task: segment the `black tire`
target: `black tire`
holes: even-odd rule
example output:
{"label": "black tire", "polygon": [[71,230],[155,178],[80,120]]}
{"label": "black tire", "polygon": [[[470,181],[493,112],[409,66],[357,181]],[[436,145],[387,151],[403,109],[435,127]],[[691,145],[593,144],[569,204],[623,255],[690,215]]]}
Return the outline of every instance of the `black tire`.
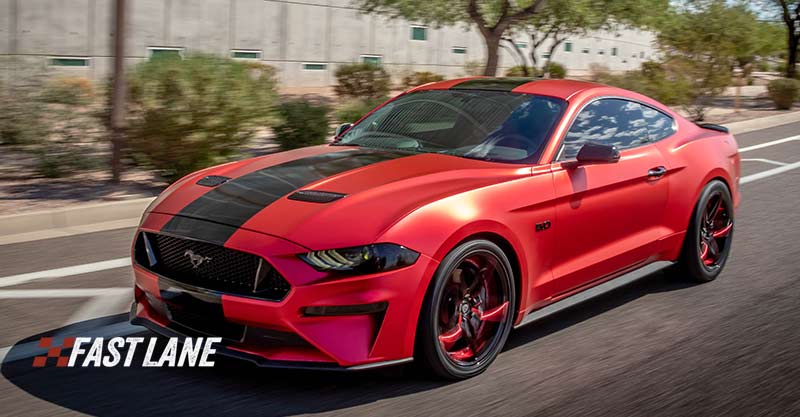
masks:
{"label": "black tire", "polygon": [[[677,267],[681,277],[691,281],[703,283],[713,281],[721,272],[724,267],[730,253],[734,230],[733,205],[730,191],[724,183],[717,179],[708,183],[701,194],[696,205],[685,237],[681,255]],[[720,218],[713,221],[713,226],[709,227],[707,214],[714,206],[715,199],[719,199],[720,206],[725,214],[714,214]],[[703,255],[703,242],[713,242],[710,246],[706,243],[705,247],[716,247],[718,253],[714,256]],[[724,231],[724,227],[729,227],[724,237],[714,238],[715,228],[717,233]]]}
{"label": "black tire", "polygon": [[[437,270],[428,289],[419,320],[416,338],[416,348],[417,364],[439,377],[454,380],[470,378],[483,372],[495,359],[504,346],[513,324],[516,308],[513,270],[507,256],[499,246],[487,240],[477,239],[460,244],[445,257]],[[440,340],[443,335],[443,322],[450,324],[455,318],[459,323],[444,333],[452,333],[456,329],[461,337],[451,346],[456,352],[448,352]],[[474,357],[456,361],[453,356],[465,351],[474,353]],[[477,259],[486,259],[486,264],[482,269],[477,263]],[[455,315],[447,314],[455,305]],[[464,312],[464,303],[476,308],[467,307]],[[481,283],[476,283],[479,276],[488,278],[480,278]],[[454,327],[465,328],[470,329],[462,331]],[[455,347],[466,345],[462,350]],[[485,296],[487,300],[481,300],[480,296]],[[458,293],[462,294],[459,302]],[[463,293],[460,286],[464,287]]]}

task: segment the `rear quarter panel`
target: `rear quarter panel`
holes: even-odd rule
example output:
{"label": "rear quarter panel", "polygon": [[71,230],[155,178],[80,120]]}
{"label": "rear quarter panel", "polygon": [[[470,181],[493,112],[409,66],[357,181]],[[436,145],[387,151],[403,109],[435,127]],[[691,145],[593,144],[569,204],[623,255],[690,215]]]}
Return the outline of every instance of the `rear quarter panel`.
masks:
{"label": "rear quarter panel", "polygon": [[670,186],[668,204],[664,219],[665,225],[675,233],[683,233],[687,230],[693,210],[701,192],[707,183],[715,179],[720,179],[727,184],[731,192],[735,207],[738,207],[740,199],[739,189],[740,163],[737,143],[731,134],[700,128],[693,123],[678,116],[678,130],[676,134],[657,143],[669,165]]}

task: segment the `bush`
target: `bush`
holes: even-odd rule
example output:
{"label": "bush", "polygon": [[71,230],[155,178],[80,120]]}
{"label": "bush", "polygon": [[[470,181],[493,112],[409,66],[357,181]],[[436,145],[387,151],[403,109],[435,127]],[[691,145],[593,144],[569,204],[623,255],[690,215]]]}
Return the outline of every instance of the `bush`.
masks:
{"label": "bush", "polygon": [[759,72],[769,72],[771,69],[770,63],[767,61],[762,60],[757,63],[757,68]]}
{"label": "bush", "polygon": [[387,72],[381,67],[376,65],[363,63],[364,64],[351,64],[340,66],[335,73],[337,80],[335,91],[340,97],[363,98],[376,98],[388,96],[390,89],[390,78]]}
{"label": "bush", "polygon": [[653,98],[667,105],[687,105],[691,99],[691,83],[686,77],[667,69],[662,63],[649,61],[643,63],[640,71],[630,71],[620,75],[602,74],[598,77],[598,82],[634,91]]}
{"label": "bush", "polygon": [[357,121],[386,100],[382,98],[378,99],[371,99],[367,100],[361,99],[355,99],[346,102],[337,109],[334,114],[337,122],[340,123],[352,123]]}
{"label": "bush", "polygon": [[464,71],[467,76],[477,76],[482,75],[484,71],[485,63],[478,61],[467,61],[464,65]]}
{"label": "bush", "polygon": [[80,77],[64,77],[54,79],[47,83],[47,87],[44,93],[44,98],[47,102],[70,105],[85,105],[90,103],[94,97],[94,89],[92,83],[89,79]]}
{"label": "bush", "polygon": [[27,75],[0,83],[0,145],[10,145],[29,144],[46,137],[49,133],[46,124],[41,121],[46,114],[46,106],[41,97],[44,84],[40,76]]}
{"label": "bush", "polygon": [[52,106],[48,111],[48,118],[44,123],[48,125],[48,135],[40,139],[26,149],[36,157],[38,174],[53,179],[91,170],[101,168],[108,159],[105,153],[105,131],[98,125],[91,112],[74,106]]}
{"label": "bush", "polygon": [[767,87],[770,98],[772,99],[777,109],[787,110],[792,108],[795,101],[797,101],[800,96],[800,82],[796,80],[783,78],[770,81]]}
{"label": "bush", "polygon": [[549,74],[549,78],[556,79],[561,79],[565,78],[567,74],[567,70],[565,66],[556,62],[549,62],[545,67],[544,71]]}
{"label": "bush", "polygon": [[275,138],[282,150],[292,149],[315,145],[323,144],[329,132],[328,114],[330,110],[328,106],[320,104],[313,104],[305,100],[290,100],[280,104],[278,113],[283,120],[274,127]]}
{"label": "bush", "polygon": [[602,82],[601,79],[609,77],[610,73],[609,67],[603,64],[595,63],[591,63],[589,66],[589,75],[591,80],[595,82]]}
{"label": "bush", "polygon": [[192,171],[231,159],[243,145],[253,138],[258,131],[275,123],[276,84],[273,68],[265,65],[256,66],[231,59],[202,55],[191,55],[183,59],[154,59],[137,65],[130,74],[129,81],[130,96],[127,138],[131,153],[137,163],[151,169],[168,181],[173,181]]}
{"label": "bush", "polygon": [[[517,65],[509,68],[505,72],[505,77],[531,77],[535,76],[537,72],[535,68],[526,67],[526,66]],[[525,73],[527,69],[527,74]]]}
{"label": "bush", "polygon": [[425,71],[423,72],[415,72],[411,74],[404,77],[402,81],[403,87],[407,89],[414,87],[432,82],[436,82],[444,80],[444,76],[430,72]]}

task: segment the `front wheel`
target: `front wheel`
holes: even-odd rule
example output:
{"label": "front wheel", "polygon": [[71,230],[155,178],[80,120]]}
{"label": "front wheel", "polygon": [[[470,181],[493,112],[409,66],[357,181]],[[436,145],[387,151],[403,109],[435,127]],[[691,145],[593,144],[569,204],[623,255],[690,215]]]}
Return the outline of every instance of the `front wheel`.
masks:
{"label": "front wheel", "polygon": [[714,280],[719,275],[727,260],[731,247],[734,229],[733,206],[731,195],[726,185],[720,181],[715,180],[706,185],[696,205],[692,220],[685,236],[681,258],[679,262],[679,269],[692,280],[698,282],[708,282]]}
{"label": "front wheel", "polygon": [[421,314],[417,337],[418,355],[434,374],[450,379],[465,379],[483,372],[497,356],[504,345],[512,326],[514,315],[515,288],[512,269],[507,256],[496,244],[486,240],[473,240],[460,245],[445,257],[437,271],[429,288]]}

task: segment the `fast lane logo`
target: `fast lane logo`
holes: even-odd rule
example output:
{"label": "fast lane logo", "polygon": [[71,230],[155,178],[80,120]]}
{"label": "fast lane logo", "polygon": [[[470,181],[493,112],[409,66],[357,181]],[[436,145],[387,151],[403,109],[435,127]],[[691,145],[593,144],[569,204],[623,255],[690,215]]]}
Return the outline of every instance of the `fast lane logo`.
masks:
{"label": "fast lane logo", "polygon": [[[53,337],[44,337],[39,340],[39,347],[47,348],[47,355],[34,357],[33,367],[47,367],[48,359],[55,358],[55,367],[113,367],[117,366],[130,367],[133,363],[137,349],[145,344],[146,338],[140,337],[115,337],[107,340],[101,337],[96,338],[82,337],[71,337],[65,338],[60,346],[54,346]],[[209,360],[209,356],[217,352],[213,345],[221,342],[221,338],[217,337],[205,338],[167,338],[166,348],[158,355],[154,354],[158,338],[150,337],[146,344],[146,351],[141,363],[141,367],[214,367],[214,362]],[[69,356],[62,355],[62,351],[71,349]]]}

